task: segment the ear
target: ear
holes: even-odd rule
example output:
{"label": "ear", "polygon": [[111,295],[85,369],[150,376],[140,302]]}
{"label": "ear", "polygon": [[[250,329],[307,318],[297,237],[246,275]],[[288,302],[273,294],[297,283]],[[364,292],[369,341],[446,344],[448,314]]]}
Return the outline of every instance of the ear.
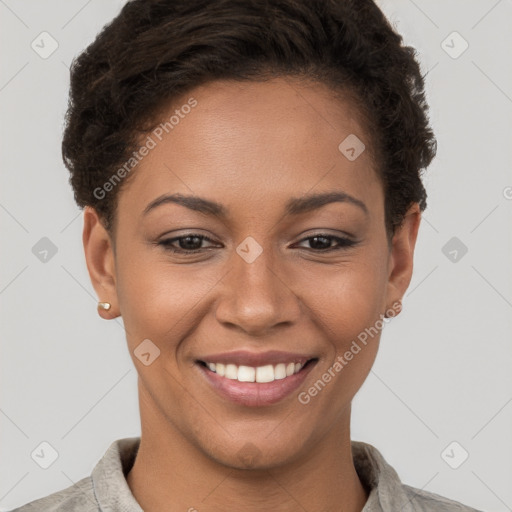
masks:
{"label": "ear", "polygon": [[406,214],[402,226],[398,227],[392,239],[388,269],[387,306],[389,308],[403,297],[410,283],[412,275],[414,250],[421,219],[421,211],[418,203],[414,203],[409,209]]}
{"label": "ear", "polygon": [[96,210],[86,205],[84,213],[83,243],[86,262],[91,281],[100,301],[110,303],[111,307],[108,311],[98,307],[98,312],[101,317],[105,319],[112,319],[120,315],[117,297],[115,267],[115,257],[113,243],[108,232],[104,227]]}

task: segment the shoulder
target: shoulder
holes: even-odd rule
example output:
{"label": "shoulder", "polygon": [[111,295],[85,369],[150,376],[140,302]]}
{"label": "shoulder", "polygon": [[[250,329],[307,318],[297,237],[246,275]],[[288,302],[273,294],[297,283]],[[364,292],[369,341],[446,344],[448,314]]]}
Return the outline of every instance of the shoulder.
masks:
{"label": "shoulder", "polygon": [[133,465],[140,441],[140,437],[118,439],[112,442],[103,456],[97,463],[93,470],[91,475],[60,491],[28,503],[9,512],[111,512],[115,510],[142,512],[142,510],[134,498],[126,481],[125,476]]}
{"label": "shoulder", "polygon": [[393,512],[397,511],[406,512],[482,512],[475,509],[437,494],[403,484],[394,468],[385,460],[380,451],[370,444],[352,440],[352,449],[354,464],[361,481],[369,492],[369,496],[363,512]]}
{"label": "shoulder", "polygon": [[91,477],[86,477],[69,487],[42,498],[38,499],[13,510],[12,512],[67,512],[71,511],[78,512],[98,512],[99,508],[94,494],[93,483]]}
{"label": "shoulder", "polygon": [[403,491],[410,501],[411,505],[411,509],[420,512],[426,511],[445,512],[483,512],[476,509],[434,493],[402,484]]}

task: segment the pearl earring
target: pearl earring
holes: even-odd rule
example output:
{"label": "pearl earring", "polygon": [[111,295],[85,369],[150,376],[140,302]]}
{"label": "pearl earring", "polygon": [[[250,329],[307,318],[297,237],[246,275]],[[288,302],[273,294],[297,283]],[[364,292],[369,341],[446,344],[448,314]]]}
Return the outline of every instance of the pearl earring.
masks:
{"label": "pearl earring", "polygon": [[108,302],[98,302],[98,307],[106,311],[110,310],[111,308],[111,304]]}

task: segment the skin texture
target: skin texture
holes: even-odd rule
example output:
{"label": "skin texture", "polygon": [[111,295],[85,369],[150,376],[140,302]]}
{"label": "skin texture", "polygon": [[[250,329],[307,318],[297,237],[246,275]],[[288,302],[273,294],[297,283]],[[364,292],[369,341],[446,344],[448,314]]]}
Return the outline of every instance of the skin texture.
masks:
{"label": "skin texture", "polygon": [[[139,164],[120,194],[115,239],[111,240],[92,208],[85,208],[83,240],[88,269],[99,300],[112,303],[110,311],[99,311],[103,318],[123,317],[130,353],[137,371],[142,431],[139,453],[126,481],[145,512],[196,509],[200,511],[259,510],[361,511],[368,496],[355,471],[350,450],[350,403],[370,371],[378,349],[380,332],[307,404],[299,403],[296,391],[276,404],[249,408],[226,400],[210,387],[195,361],[206,355],[240,349],[258,353],[273,349],[311,355],[319,359],[298,391],[307,390],[344,354],[360,333],[377,322],[394,302],[401,299],[411,280],[414,251],[421,215],[418,205],[414,203],[389,246],[385,231],[383,188],[370,159],[371,144],[350,104],[336,99],[323,84],[305,84],[286,77],[263,82],[214,82],[198,87],[163,113],[165,120],[192,95],[199,103]],[[222,203],[230,213],[224,221],[175,204],[162,205],[143,216],[146,205],[166,192],[196,195]],[[345,192],[364,202],[369,213],[348,202],[336,202],[296,216],[284,216],[283,206],[289,198],[336,190]],[[204,251],[190,256],[172,254],[157,242],[191,233],[203,234],[214,241],[195,244]],[[337,147],[352,132],[365,142],[367,149],[354,161],[349,161]],[[160,356],[146,367],[133,353],[143,339],[149,339],[160,349]],[[247,263],[235,250],[250,235],[264,250],[252,263]],[[321,233],[354,239],[357,245],[325,253],[323,247],[336,247],[336,240],[316,242],[305,238]],[[174,248],[188,247],[176,241]]]}

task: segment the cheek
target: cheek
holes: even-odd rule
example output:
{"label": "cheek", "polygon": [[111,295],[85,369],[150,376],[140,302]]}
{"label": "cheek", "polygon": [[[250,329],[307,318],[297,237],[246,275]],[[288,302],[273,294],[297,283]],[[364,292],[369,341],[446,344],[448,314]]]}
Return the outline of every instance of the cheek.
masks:
{"label": "cheek", "polygon": [[385,297],[387,280],[385,262],[385,258],[372,257],[371,254],[361,252],[345,262],[331,267],[313,266],[301,278],[297,275],[297,280],[302,288],[299,292],[304,299],[305,303],[320,325],[324,326],[330,339],[335,339],[345,343],[356,336],[367,327],[375,323],[383,309],[383,302]]}
{"label": "cheek", "polygon": [[385,295],[386,274],[382,265],[369,259],[365,260],[361,258],[357,263],[353,261],[347,266],[325,276],[315,275],[315,288],[309,288],[307,303],[313,312],[312,320],[325,348],[324,358],[318,370],[317,379],[299,391],[298,401],[325,418],[326,424],[330,424],[342,413],[358,391],[370,372],[378,351],[381,332],[385,324],[380,316],[383,312],[382,305]]}
{"label": "cheek", "polygon": [[369,251],[334,269],[323,273],[319,271],[311,275],[304,289],[305,302],[313,313],[311,319],[315,324],[326,348],[326,361],[322,370],[326,381],[333,382],[332,389],[339,387],[336,395],[341,403],[352,397],[364,381],[376,357],[381,333],[384,324],[382,317],[387,281],[385,258]]}
{"label": "cheek", "polygon": [[120,256],[116,265],[118,281],[116,285],[119,304],[127,334],[128,343],[132,348],[146,338],[151,339],[161,350],[170,352],[175,349],[179,341],[187,336],[187,332],[196,324],[197,315],[203,301],[218,280],[218,273],[199,269],[193,265],[173,265],[155,250],[146,248],[135,252],[125,252],[129,257]]}

